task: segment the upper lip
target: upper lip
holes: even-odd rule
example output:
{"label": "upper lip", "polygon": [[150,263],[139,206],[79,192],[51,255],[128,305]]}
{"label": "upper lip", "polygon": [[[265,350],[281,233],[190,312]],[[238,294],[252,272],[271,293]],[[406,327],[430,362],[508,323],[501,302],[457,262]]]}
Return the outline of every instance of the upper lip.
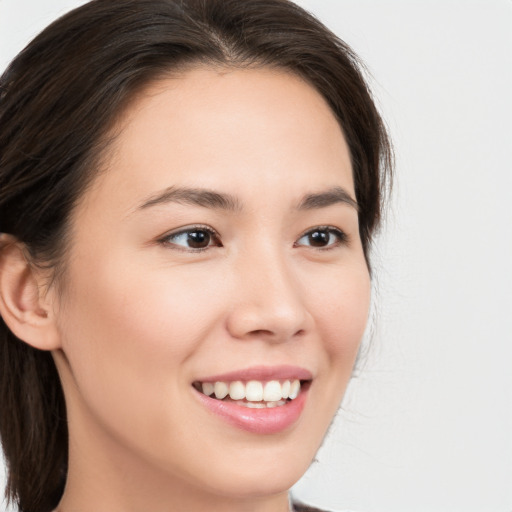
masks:
{"label": "upper lip", "polygon": [[221,374],[211,375],[196,379],[194,381],[205,382],[214,382],[221,381],[225,382],[257,380],[261,381],[294,379],[303,380],[310,380],[314,377],[309,370],[301,367],[290,365],[280,365],[278,366],[255,366],[243,369],[233,371]]}

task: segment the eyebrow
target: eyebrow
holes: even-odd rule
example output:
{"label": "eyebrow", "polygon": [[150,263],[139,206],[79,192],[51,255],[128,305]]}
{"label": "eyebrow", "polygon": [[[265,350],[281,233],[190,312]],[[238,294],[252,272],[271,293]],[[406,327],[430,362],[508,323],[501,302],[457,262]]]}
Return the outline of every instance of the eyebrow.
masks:
{"label": "eyebrow", "polygon": [[150,197],[140,205],[139,209],[144,209],[153,206],[172,202],[213,209],[237,212],[242,211],[242,206],[239,200],[235,197],[229,194],[216,192],[212,190],[199,188],[177,187],[169,187],[162,192]]}
{"label": "eyebrow", "polygon": [[[138,209],[145,209],[153,206],[175,202],[176,203],[234,212],[242,212],[243,206],[239,199],[232,195],[201,188],[177,187],[172,186],[159,193],[148,198],[140,205]],[[321,192],[308,194],[301,199],[295,208],[300,211],[319,209],[340,203],[348,205],[359,211],[358,204],[344,188],[336,186]]]}
{"label": "eyebrow", "polygon": [[297,209],[300,210],[308,210],[324,208],[335,204],[342,203],[350,206],[359,211],[359,206],[356,200],[342,187],[336,186],[322,192],[309,194],[305,196],[300,202]]}

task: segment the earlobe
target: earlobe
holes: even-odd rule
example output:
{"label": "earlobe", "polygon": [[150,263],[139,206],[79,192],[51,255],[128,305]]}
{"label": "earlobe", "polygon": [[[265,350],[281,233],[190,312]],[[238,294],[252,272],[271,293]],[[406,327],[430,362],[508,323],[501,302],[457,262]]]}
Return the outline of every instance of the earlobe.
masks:
{"label": "earlobe", "polygon": [[23,245],[14,238],[3,233],[0,237],[0,314],[7,325],[14,335],[35,348],[43,350],[52,350],[60,348],[59,338],[51,301],[51,294],[43,294],[43,276],[29,262],[24,252]]}

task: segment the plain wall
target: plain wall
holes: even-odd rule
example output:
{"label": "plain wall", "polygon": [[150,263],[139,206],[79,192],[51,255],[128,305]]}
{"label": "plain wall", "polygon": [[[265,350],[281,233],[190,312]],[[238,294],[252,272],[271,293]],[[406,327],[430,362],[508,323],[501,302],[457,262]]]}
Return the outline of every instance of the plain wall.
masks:
{"label": "plain wall", "polygon": [[[296,497],[330,509],[352,509],[361,512],[512,512],[512,221],[512,2],[508,0],[303,0],[298,2],[314,13],[358,52],[371,72],[374,91],[394,140],[397,162],[394,196],[388,214],[388,221],[375,254],[377,325],[365,363],[359,368],[331,432],[310,471],[295,488]],[[83,2],[59,0],[0,0],[0,69],[34,36],[59,14]]]}

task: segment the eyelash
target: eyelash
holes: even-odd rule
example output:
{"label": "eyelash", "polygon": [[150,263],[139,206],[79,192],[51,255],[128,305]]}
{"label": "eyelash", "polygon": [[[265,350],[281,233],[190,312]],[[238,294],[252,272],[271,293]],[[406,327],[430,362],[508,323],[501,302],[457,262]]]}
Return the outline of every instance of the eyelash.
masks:
{"label": "eyelash", "polygon": [[[340,229],[333,226],[328,225],[318,226],[313,228],[309,229],[300,236],[298,240],[303,238],[316,232],[326,232],[329,234],[334,234],[338,240],[336,242],[327,246],[323,247],[316,247],[312,246],[315,250],[322,251],[326,251],[334,249],[342,245],[347,245],[349,242],[349,237],[345,232]],[[294,245],[294,247],[298,247],[297,241]]]}
{"label": "eyelash", "polygon": [[[165,246],[170,246],[175,250],[186,252],[195,253],[204,252],[213,246],[222,247],[222,243],[218,233],[210,227],[205,225],[194,225],[185,228],[173,233],[168,234],[158,240],[159,243]],[[311,247],[318,251],[326,251],[334,249],[342,245],[348,244],[349,238],[345,232],[338,228],[332,226],[326,225],[324,226],[319,226],[309,229],[299,236],[298,241],[294,243],[294,247],[301,247],[299,246]],[[175,239],[181,235],[185,235],[200,231],[209,233],[213,241],[213,245],[209,245],[205,247],[193,248],[188,248],[169,241],[171,239]],[[327,232],[329,235],[334,234],[338,238],[336,242],[324,247],[316,247],[312,245],[303,245],[296,243],[301,239],[316,232]]]}
{"label": "eyelash", "polygon": [[215,245],[218,247],[222,247],[218,233],[210,227],[205,225],[193,225],[172,233],[167,234],[157,241],[166,246],[172,246],[173,249],[181,251],[186,252],[196,253],[203,252],[209,249],[213,245],[209,245],[203,248],[187,248],[168,241],[172,238],[176,238],[180,235],[183,235],[201,231],[206,232],[211,236],[213,240],[217,242]]}

